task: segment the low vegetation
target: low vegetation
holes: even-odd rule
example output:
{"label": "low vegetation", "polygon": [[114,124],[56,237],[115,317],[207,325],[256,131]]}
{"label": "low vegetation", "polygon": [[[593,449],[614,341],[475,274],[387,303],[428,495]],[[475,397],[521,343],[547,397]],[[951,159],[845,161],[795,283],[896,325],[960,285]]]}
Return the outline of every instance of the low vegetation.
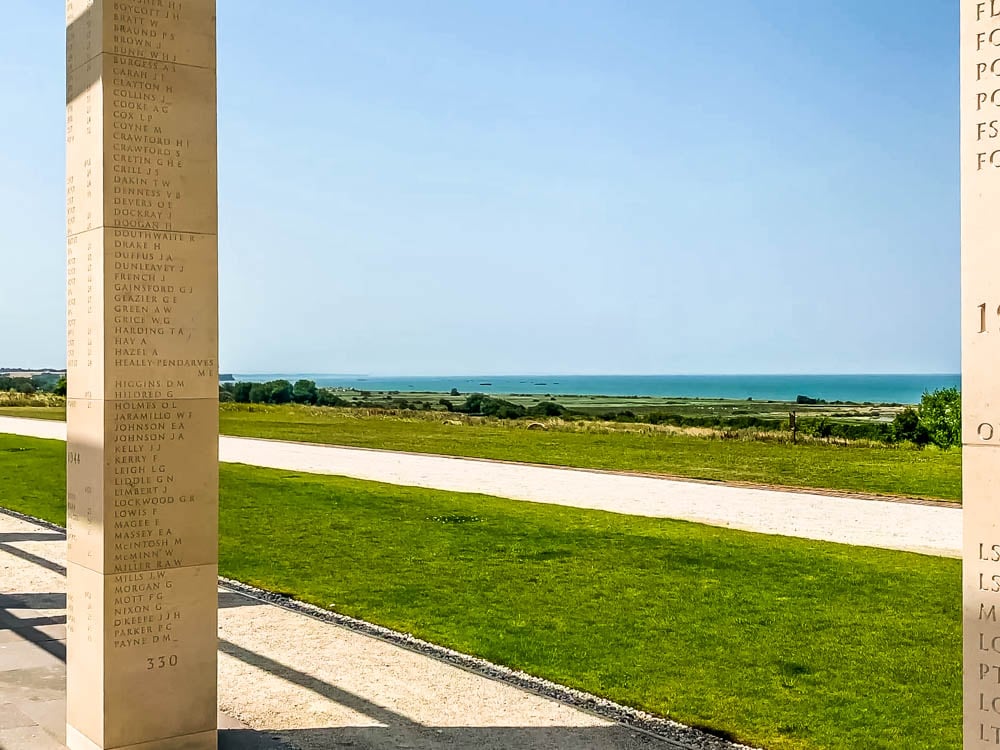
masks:
{"label": "low vegetation", "polygon": [[[0,413],[9,416],[48,417],[48,415],[40,412],[58,409],[60,414],[64,414],[65,400],[62,396],[47,392],[38,391],[30,393],[24,393],[16,391],[0,391]],[[14,414],[15,410],[22,412],[24,414]]]}
{"label": "low vegetation", "polygon": [[866,443],[839,444],[816,439],[792,444],[787,438],[768,440],[766,435],[707,430],[700,435],[660,426],[551,419],[540,422],[546,429],[530,429],[534,423],[453,414],[357,409],[326,409],[294,405],[281,406],[224,404],[220,416],[221,432],[231,435],[504,460],[573,467],[649,473],[716,481],[730,481],[959,501],[961,496],[961,452],[940,450],[932,446],[922,450],[908,444],[890,446]]}
{"label": "low vegetation", "polygon": [[[918,408],[889,405],[896,408],[894,420],[839,418],[825,414],[799,416],[793,409],[830,405],[825,400],[799,395],[787,416],[778,417],[756,413],[723,413],[719,409],[709,414],[681,413],[675,410],[636,411],[631,408],[593,412],[568,407],[549,396],[529,404],[479,393],[467,394],[462,401],[457,389],[435,400],[396,392],[375,396],[370,392],[318,387],[314,381],[301,379],[293,384],[287,380],[276,380],[263,383],[235,382],[220,385],[220,402],[279,405],[292,403],[328,407],[347,407],[396,411],[443,411],[509,420],[558,417],[565,420],[596,419],[607,422],[648,424],[778,433],[786,432],[793,442],[800,436],[846,441],[864,440],[886,444],[909,443],[921,447],[931,443],[945,449],[960,444],[960,392],[954,388],[925,393]],[[873,406],[836,402],[835,406]]]}
{"label": "low vegetation", "polygon": [[47,372],[28,376],[18,376],[0,375],[0,394],[8,392],[29,395],[40,393],[49,393],[61,396],[66,396],[66,377],[58,373]]}
{"label": "low vegetation", "polygon": [[[842,443],[815,438],[802,438],[794,445],[786,435],[740,431],[685,429],[636,423],[610,423],[549,419],[512,421],[454,413],[377,410],[351,408],[327,409],[289,404],[283,406],[223,404],[220,414],[220,432],[230,435],[503,460],[572,467],[647,473],[723,482],[734,482],[961,501],[961,451],[931,447],[921,450],[910,444],[887,445],[857,441]],[[65,419],[65,408],[0,407],[0,415],[56,419]]]}
{"label": "low vegetation", "polygon": [[[854,750],[861,748],[932,750],[961,745],[961,602],[960,561],[746,533],[685,523],[223,464],[221,471],[220,569],[223,574],[567,684],[772,750]],[[0,504],[63,524],[64,448],[58,443],[0,435]]]}
{"label": "low vegetation", "polygon": [[58,373],[47,372],[38,374],[12,377],[7,375],[0,375],[0,409],[49,408],[63,406],[66,393],[66,378]]}

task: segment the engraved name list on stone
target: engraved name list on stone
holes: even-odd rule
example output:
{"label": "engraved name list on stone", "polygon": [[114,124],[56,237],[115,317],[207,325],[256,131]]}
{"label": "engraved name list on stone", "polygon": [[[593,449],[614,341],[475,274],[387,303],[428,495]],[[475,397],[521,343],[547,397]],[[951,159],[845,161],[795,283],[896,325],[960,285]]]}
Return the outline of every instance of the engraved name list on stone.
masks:
{"label": "engraved name list on stone", "polygon": [[151,750],[216,747],[216,642],[218,394],[217,158],[214,0],[67,0],[67,523],[68,527],[67,744],[72,750],[138,747]]}
{"label": "engraved name list on stone", "polygon": [[1000,419],[1000,384],[994,379],[1000,356],[1000,231],[995,208],[1000,200],[1000,1],[962,0],[960,74],[962,217],[962,336],[963,550],[964,748],[1000,747],[1000,525]]}

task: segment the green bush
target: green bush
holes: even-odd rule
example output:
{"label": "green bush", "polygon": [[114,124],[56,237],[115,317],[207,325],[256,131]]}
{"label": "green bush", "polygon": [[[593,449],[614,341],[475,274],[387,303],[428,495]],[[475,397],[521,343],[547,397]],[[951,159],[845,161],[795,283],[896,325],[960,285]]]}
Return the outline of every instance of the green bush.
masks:
{"label": "green bush", "polygon": [[514,419],[524,417],[527,411],[524,407],[502,399],[495,398],[482,394],[472,394],[460,405],[455,407],[455,411],[473,415],[492,416],[502,419]]}
{"label": "green bush", "polygon": [[315,403],[319,406],[330,407],[337,407],[350,405],[348,401],[335,393],[331,388],[319,388],[317,390]]}
{"label": "green bush", "polygon": [[836,421],[826,417],[813,418],[798,418],[797,423],[798,431],[803,434],[824,439],[853,440],[868,440],[886,443],[891,442],[893,437],[893,430],[890,424],[882,422],[846,422]]}
{"label": "green bush", "polygon": [[930,436],[926,428],[920,421],[919,411],[910,405],[897,414],[891,425],[891,434],[893,442],[903,442],[908,441],[920,446],[925,445],[930,442]]}
{"label": "green bush", "polygon": [[233,385],[233,391],[234,401],[240,403],[250,403],[250,394],[253,384],[248,382],[239,382],[234,384]]}
{"label": "green bush", "polygon": [[292,399],[295,403],[306,404],[314,404],[317,402],[318,394],[316,385],[314,381],[304,379],[300,379],[294,385],[292,389]]}
{"label": "green bush", "polygon": [[931,442],[941,448],[946,449],[961,444],[961,395],[957,388],[945,388],[930,393],[924,392],[919,408],[919,423],[926,430]]}
{"label": "green bush", "polygon": [[253,403],[278,404],[291,403],[293,395],[293,386],[288,380],[276,380],[263,383],[253,383],[249,385],[248,402]]}
{"label": "green bush", "polygon": [[560,417],[566,414],[567,410],[565,407],[553,401],[542,401],[527,410],[527,414],[532,416],[551,417]]}
{"label": "green bush", "polygon": [[800,405],[812,405],[823,404],[827,403],[824,399],[814,398],[808,396],[802,395],[798,395],[796,398],[796,403]]}

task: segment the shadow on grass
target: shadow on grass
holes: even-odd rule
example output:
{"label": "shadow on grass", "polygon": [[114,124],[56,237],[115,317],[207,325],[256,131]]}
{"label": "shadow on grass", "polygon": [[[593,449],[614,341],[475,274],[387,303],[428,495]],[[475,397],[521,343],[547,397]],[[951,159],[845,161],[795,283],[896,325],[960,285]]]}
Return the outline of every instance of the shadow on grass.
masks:
{"label": "shadow on grass", "polygon": [[[329,701],[366,718],[361,722],[372,726],[354,726],[262,731],[245,728],[224,728],[219,731],[219,748],[227,750],[315,750],[337,747],[372,748],[407,748],[423,750],[524,748],[530,750],[639,750],[645,748],[682,747],[629,728],[566,709],[566,716],[592,726],[429,726],[394,710],[234,643],[220,639],[219,648],[221,652],[285,681],[304,688]],[[66,644],[41,628],[66,623],[65,614],[24,617],[25,610],[66,610],[65,592],[27,592],[0,594],[0,630],[9,630],[65,663]],[[57,533],[0,534],[0,550],[27,562],[65,575],[65,569],[49,560],[13,547],[6,542],[61,541],[66,537]],[[219,592],[219,608],[260,606],[262,602],[229,592]]]}

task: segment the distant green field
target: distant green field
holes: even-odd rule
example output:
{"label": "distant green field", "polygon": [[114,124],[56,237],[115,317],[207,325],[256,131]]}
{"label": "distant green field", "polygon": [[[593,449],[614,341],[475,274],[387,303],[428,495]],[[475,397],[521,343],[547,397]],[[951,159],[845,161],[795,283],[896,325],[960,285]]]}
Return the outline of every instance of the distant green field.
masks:
{"label": "distant green field", "polygon": [[[224,575],[358,617],[771,750],[937,750],[961,746],[961,561],[741,532],[673,521],[231,465],[221,466],[220,569]],[[64,524],[65,449],[59,442],[0,436],[0,505]]]}
{"label": "distant green field", "polygon": [[[785,420],[793,410],[800,418],[825,417],[843,421],[891,421],[904,406],[892,404],[852,403],[830,404],[800,404],[784,401],[774,401],[638,396],[505,394],[495,394],[499,397],[528,408],[542,401],[552,400],[572,411],[592,415],[627,410],[639,415],[659,412],[698,417],[718,417],[753,416]],[[410,402],[427,403],[437,409],[442,398],[457,406],[463,402],[469,394],[454,396],[437,392],[365,391],[369,402],[374,403],[402,398]],[[357,399],[362,392],[349,390],[342,394],[348,400]]]}
{"label": "distant green field", "polygon": [[63,405],[58,407],[0,407],[0,416],[65,421],[66,415],[66,410]]}
{"label": "distant green field", "polygon": [[648,428],[571,423],[561,426],[554,424],[547,430],[531,430],[522,422],[451,418],[438,414],[391,415],[355,410],[291,406],[255,406],[228,404],[221,409],[221,430],[224,434],[495,459],[586,468],[644,472],[720,481],[734,481],[959,501],[961,497],[961,452],[927,448],[848,446],[812,442],[797,445],[756,440],[725,440]]}
{"label": "distant green field", "polygon": [[[738,482],[961,501],[961,452],[898,446],[839,445],[813,441],[796,445],[766,440],[721,439],[718,433],[698,435],[640,425],[607,424],[591,422],[549,423],[546,430],[529,430],[527,422],[472,418],[436,412],[393,413],[357,409],[223,404],[219,417],[222,434],[514,461],[552,465],[650,473],[717,481]],[[28,408],[13,410],[0,408],[0,415],[64,419],[65,409]]]}

